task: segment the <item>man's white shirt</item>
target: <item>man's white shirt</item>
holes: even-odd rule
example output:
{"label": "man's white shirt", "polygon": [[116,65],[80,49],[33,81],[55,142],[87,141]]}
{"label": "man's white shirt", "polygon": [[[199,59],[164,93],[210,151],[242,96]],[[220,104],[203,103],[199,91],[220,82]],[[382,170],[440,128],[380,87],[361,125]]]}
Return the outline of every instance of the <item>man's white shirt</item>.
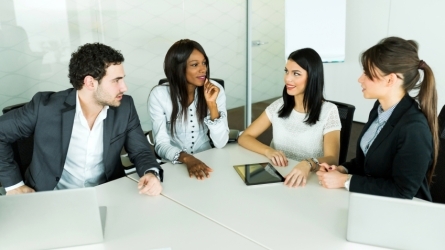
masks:
{"label": "man's white shirt", "polygon": [[103,160],[103,129],[104,120],[106,119],[109,106],[104,106],[95,121],[91,130],[81,108],[77,91],[76,96],[76,111],[74,119],[73,127],[67,155],[62,175],[55,189],[65,189],[87,187],[93,187],[106,182]]}

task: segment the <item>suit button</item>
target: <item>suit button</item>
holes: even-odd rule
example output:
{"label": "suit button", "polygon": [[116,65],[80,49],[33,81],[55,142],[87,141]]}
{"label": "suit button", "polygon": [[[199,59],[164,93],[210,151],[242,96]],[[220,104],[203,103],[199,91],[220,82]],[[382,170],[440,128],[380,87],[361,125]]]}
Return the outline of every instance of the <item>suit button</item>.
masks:
{"label": "suit button", "polygon": [[60,177],[56,177],[56,178],[57,183],[60,179]]}

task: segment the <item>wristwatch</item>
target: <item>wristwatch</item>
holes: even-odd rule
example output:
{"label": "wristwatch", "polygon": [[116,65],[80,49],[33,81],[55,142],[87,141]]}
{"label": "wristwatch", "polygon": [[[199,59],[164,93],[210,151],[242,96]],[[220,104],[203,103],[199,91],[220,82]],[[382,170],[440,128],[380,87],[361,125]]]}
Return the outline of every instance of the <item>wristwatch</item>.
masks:
{"label": "wristwatch", "polygon": [[314,170],[314,171],[318,171],[319,169],[319,162],[317,158],[311,158],[311,159],[314,163],[315,161],[316,167]]}
{"label": "wristwatch", "polygon": [[150,173],[154,175],[160,180],[161,180],[160,176],[157,171],[153,170],[147,170],[145,173],[145,174]]}

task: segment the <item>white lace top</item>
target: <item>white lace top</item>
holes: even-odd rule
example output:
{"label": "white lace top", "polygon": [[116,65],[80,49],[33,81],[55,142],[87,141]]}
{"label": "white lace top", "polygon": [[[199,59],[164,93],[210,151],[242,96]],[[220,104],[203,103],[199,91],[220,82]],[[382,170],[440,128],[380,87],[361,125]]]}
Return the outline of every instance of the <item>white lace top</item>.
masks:
{"label": "white lace top", "polygon": [[323,156],[323,136],[327,133],[337,130],[341,130],[341,124],[338,111],[337,106],[329,102],[325,101],[322,105],[319,121],[315,124],[311,126],[305,123],[306,113],[300,113],[294,110],[293,110],[288,118],[282,118],[278,117],[278,112],[283,105],[283,99],[281,98],[269,105],[266,109],[266,113],[272,124],[273,132],[273,139],[270,146],[275,149],[283,151],[287,158],[299,161],[304,159],[313,157],[317,158]]}

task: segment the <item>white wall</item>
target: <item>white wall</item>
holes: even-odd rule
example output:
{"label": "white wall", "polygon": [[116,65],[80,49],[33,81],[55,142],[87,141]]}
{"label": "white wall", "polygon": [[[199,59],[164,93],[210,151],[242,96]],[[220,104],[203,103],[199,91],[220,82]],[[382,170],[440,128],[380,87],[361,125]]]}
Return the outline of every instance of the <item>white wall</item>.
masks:
{"label": "white wall", "polygon": [[[125,66],[129,88],[128,94],[133,95],[144,130],[151,129],[146,106],[147,97],[150,90],[163,76],[162,62],[167,49],[175,41],[182,38],[191,38],[201,43],[210,57],[212,76],[223,78],[226,82],[228,109],[244,105],[246,72],[245,63],[245,32],[246,6],[244,0],[88,0],[0,0],[0,108],[17,103],[28,101],[36,91],[50,90],[57,91],[70,87],[67,76],[70,53],[85,42],[103,42],[121,50],[126,58]],[[445,2],[438,0],[348,0],[346,15],[346,55],[344,63],[325,64],[326,98],[353,104],[357,107],[354,120],[365,122],[374,101],[363,99],[357,79],[362,71],[359,61],[359,54],[386,36],[395,35],[417,40],[420,44],[420,57],[432,67],[436,75],[440,109],[445,103],[445,72],[441,70],[442,61],[445,57],[445,19],[442,12],[445,8]],[[253,101],[259,101],[280,96],[283,82],[284,26],[284,0],[253,0],[253,39],[269,43],[253,48]]]}
{"label": "white wall", "polygon": [[435,75],[439,99],[438,105],[439,109],[445,104],[445,73],[442,69],[443,61],[445,57],[445,19],[442,12],[445,8],[445,2],[438,0],[426,0],[422,1],[414,0],[347,0],[346,37],[346,57],[344,63],[332,64],[325,64],[326,98],[356,105],[354,121],[366,122],[374,101],[364,99],[361,92],[361,88],[357,80],[362,71],[359,61],[359,56],[361,52],[374,45],[383,38],[389,36],[398,36],[408,39],[416,40],[420,44],[419,57],[431,66]]}
{"label": "white wall", "polygon": [[[187,38],[198,41],[205,49],[210,61],[211,77],[224,78],[228,109],[245,105],[246,87],[246,0],[240,0],[64,0],[0,0],[0,110],[7,106],[28,101],[37,91],[58,91],[71,87],[67,78],[70,55],[82,44],[94,42],[101,42],[120,50],[125,58],[126,82],[128,86],[128,94],[133,96],[143,129],[148,131],[151,127],[146,105],[149,92],[163,76],[163,59],[169,47],[177,40]],[[253,93],[254,101],[264,100],[280,95],[282,86],[282,75],[284,43],[284,0],[255,0],[253,6],[253,32],[256,38],[268,41],[267,45],[255,49]],[[275,87],[278,82],[280,88]]]}

